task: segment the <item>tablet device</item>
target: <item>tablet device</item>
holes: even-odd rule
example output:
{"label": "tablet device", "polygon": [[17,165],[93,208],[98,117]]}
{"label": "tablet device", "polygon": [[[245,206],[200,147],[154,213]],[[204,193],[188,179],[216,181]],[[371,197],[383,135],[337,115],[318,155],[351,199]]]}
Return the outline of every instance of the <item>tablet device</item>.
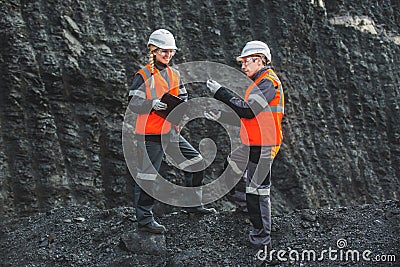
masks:
{"label": "tablet device", "polygon": [[186,102],[180,98],[169,93],[165,93],[161,98],[160,101],[167,104],[167,109],[165,110],[155,110],[154,113],[163,118],[176,125],[180,122],[187,109],[187,105],[180,106],[178,110],[175,111],[172,115],[168,117],[168,116],[177,106],[182,104]]}

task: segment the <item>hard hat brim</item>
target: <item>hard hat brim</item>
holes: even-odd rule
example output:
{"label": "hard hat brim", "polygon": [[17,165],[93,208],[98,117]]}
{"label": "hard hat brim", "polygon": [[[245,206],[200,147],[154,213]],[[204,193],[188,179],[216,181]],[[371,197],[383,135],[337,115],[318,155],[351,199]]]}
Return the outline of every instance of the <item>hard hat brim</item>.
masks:
{"label": "hard hat brim", "polygon": [[236,58],[237,61],[241,61],[242,59],[250,56],[254,56],[258,54],[256,53],[249,53],[247,54],[241,55],[237,57]]}
{"label": "hard hat brim", "polygon": [[177,50],[179,49],[175,46],[164,46],[155,44],[151,42],[147,44],[148,49],[150,45],[153,45],[159,48],[164,49],[172,49]]}
{"label": "hard hat brim", "polygon": [[242,61],[242,59],[250,56],[258,56],[262,55],[266,57],[265,58],[269,61],[271,61],[269,57],[268,59],[268,56],[263,53],[246,53],[248,54],[241,55],[237,57],[236,58],[237,61]]}

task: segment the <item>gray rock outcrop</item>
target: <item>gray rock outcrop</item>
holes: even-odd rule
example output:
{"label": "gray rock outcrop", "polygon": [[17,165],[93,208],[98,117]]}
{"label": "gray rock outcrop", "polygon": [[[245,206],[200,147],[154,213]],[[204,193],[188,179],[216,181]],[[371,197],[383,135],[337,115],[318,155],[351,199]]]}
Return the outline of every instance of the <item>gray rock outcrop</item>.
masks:
{"label": "gray rock outcrop", "polygon": [[[133,196],[133,183],[122,154],[121,131],[127,100],[127,89],[135,71],[146,63],[147,56],[146,41],[153,29],[164,27],[174,32],[180,49],[174,59],[175,63],[203,60],[215,61],[239,68],[234,59],[248,40],[257,39],[267,42],[271,47],[274,66],[281,76],[285,89],[284,143],[273,167],[274,213],[300,208],[312,208],[374,202],[390,199],[399,200],[400,154],[399,98],[400,78],[400,21],[398,1],[280,1],[173,1],[169,3],[161,1],[86,1],[72,0],[36,1],[0,0],[0,63],[1,79],[0,102],[0,215],[27,214],[73,203],[112,207],[131,204]],[[201,137],[199,129],[211,132],[211,125],[200,122],[192,124],[186,133],[195,144]],[[219,157],[207,172],[211,176],[223,167],[223,159]],[[187,87],[192,98],[202,94]],[[175,172],[166,166],[166,171]]]}

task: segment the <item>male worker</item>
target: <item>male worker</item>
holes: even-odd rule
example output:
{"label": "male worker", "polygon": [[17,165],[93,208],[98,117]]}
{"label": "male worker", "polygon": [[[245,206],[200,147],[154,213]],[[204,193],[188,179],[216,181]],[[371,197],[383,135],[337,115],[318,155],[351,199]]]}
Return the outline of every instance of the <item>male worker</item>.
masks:
{"label": "male worker", "polygon": [[[251,41],[246,44],[237,60],[241,62],[243,72],[254,82],[244,91],[243,99],[214,80],[207,80],[207,87],[213,93],[215,98],[225,103],[239,116],[241,125],[240,134],[242,144],[229,155],[227,160],[229,164],[226,171],[226,175],[243,175],[244,170],[247,170],[246,181],[246,200],[248,212],[252,225],[249,235],[250,242],[255,248],[271,247],[271,208],[270,201],[271,167],[274,158],[278,152],[283,139],[281,124],[284,112],[284,97],[281,82],[271,67],[271,55],[269,47],[261,41]],[[228,122],[232,117],[227,111],[210,112],[204,113],[208,119]]]}

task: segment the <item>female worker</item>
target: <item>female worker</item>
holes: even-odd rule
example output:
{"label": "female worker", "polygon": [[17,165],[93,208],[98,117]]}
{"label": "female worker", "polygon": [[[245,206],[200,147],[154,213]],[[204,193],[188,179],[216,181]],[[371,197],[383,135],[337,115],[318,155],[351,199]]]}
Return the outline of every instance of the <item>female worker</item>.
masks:
{"label": "female worker", "polygon": [[[168,151],[180,151],[184,157],[177,159],[178,166],[184,166],[185,185],[193,187],[201,186],[203,180],[205,163],[202,157],[179,133],[177,127],[158,114],[167,109],[168,105],[159,100],[166,92],[187,101],[188,95],[177,71],[168,66],[177,49],[172,33],[164,29],[158,29],[150,35],[147,46],[149,50],[149,63],[137,72],[129,89],[130,109],[138,114],[135,131],[138,142],[138,172],[136,178],[148,184],[155,183],[164,153],[163,147]],[[135,197],[134,201],[139,230],[160,234],[165,232],[165,227],[155,221],[152,210],[154,205],[154,198],[145,192],[139,185],[135,182]],[[215,209],[204,208],[200,199],[198,207],[188,208],[188,212],[205,214],[210,213],[215,213]],[[164,140],[168,140],[167,145],[164,144]]]}

